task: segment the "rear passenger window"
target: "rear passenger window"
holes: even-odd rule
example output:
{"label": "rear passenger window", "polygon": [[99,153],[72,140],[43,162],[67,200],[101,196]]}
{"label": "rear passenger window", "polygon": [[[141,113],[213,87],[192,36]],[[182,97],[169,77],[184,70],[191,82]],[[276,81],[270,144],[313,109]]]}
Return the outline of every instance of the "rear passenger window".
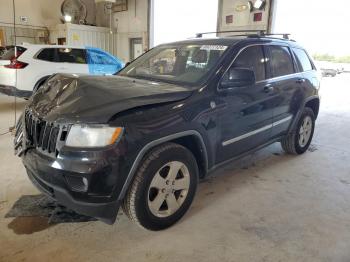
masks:
{"label": "rear passenger window", "polygon": [[281,46],[271,46],[269,47],[270,51],[270,63],[272,71],[274,77],[282,76],[292,74],[295,72],[294,69],[293,61],[290,53],[289,48]]}
{"label": "rear passenger window", "polygon": [[301,71],[308,71],[313,70],[313,67],[308,56],[304,50],[296,48],[294,48],[292,49],[296,57],[297,64]]}
{"label": "rear passenger window", "polygon": [[262,46],[253,46],[245,49],[241,52],[234,62],[233,67],[238,68],[245,68],[253,70],[255,73],[256,81],[260,81],[266,79],[265,60],[265,58]]}
{"label": "rear passenger window", "polygon": [[65,48],[61,48],[59,49],[58,50],[58,58],[59,62],[73,63],[82,64],[86,64],[86,53],[84,49],[77,49]]}
{"label": "rear passenger window", "polygon": [[45,61],[54,62],[55,60],[55,49],[53,48],[45,48],[47,49],[43,49],[37,56],[37,60],[38,59]]}

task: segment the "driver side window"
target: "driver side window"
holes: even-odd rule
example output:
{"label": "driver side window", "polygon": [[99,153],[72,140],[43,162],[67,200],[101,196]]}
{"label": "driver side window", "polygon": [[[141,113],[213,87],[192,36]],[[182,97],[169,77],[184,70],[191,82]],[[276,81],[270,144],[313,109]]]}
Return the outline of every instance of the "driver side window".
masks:
{"label": "driver side window", "polygon": [[265,62],[266,60],[264,55],[263,46],[252,46],[243,50],[238,56],[234,62],[232,66],[234,68],[242,68],[254,70],[256,81],[266,80],[266,71]]}

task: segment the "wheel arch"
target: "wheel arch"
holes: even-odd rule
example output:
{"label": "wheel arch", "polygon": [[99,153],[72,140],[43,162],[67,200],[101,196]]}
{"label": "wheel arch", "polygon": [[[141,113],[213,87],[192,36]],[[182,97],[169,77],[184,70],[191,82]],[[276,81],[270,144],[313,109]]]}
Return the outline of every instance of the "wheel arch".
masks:
{"label": "wheel arch", "polygon": [[36,92],[41,85],[48,79],[52,76],[50,75],[46,75],[48,76],[45,76],[39,79],[36,83],[33,89],[33,92]]}
{"label": "wheel arch", "polygon": [[152,149],[155,147],[168,142],[171,142],[179,144],[191,151],[196,159],[200,173],[200,177],[204,177],[208,170],[208,159],[207,150],[203,138],[199,132],[195,130],[188,130],[186,131],[170,135],[153,141],[144,146],[140,151],[135,159],[131,168],[129,172],[126,180],[121,191],[118,199],[123,200],[135,176],[137,169],[145,155]]}
{"label": "wheel arch", "polygon": [[308,98],[307,98],[302,105],[303,105],[300,109],[296,114],[293,120],[293,122],[289,129],[288,133],[291,134],[289,133],[293,132],[294,128],[296,128],[296,126],[301,115],[304,110],[305,107],[311,108],[313,111],[315,115],[315,120],[316,120],[319,113],[320,101],[320,100],[319,96],[312,96]]}
{"label": "wheel arch", "polygon": [[320,99],[318,97],[314,97],[312,98],[307,101],[306,100],[305,107],[308,107],[312,109],[315,115],[315,119],[317,119],[319,113],[320,103]]}

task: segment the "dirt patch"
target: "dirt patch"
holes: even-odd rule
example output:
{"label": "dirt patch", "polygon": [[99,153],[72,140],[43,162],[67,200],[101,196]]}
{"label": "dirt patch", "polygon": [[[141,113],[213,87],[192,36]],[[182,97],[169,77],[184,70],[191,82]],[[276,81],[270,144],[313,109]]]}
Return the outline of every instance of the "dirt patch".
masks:
{"label": "dirt patch", "polygon": [[311,144],[308,149],[309,152],[314,152],[318,150],[319,149],[315,146],[317,145]]}
{"label": "dirt patch", "polygon": [[19,235],[26,234],[31,234],[45,230],[50,227],[54,226],[56,224],[50,224],[49,222],[49,218],[45,217],[18,217],[8,224],[8,228],[14,231],[14,233]]}

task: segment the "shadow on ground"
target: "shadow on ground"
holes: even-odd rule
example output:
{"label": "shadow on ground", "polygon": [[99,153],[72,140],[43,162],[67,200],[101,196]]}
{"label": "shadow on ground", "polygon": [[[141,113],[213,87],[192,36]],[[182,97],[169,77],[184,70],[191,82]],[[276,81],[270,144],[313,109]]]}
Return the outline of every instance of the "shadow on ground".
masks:
{"label": "shadow on ground", "polygon": [[78,214],[75,212],[59,205],[53,200],[44,195],[40,194],[41,195],[26,195],[19,198],[15,203],[11,209],[5,216],[5,218],[14,218],[14,220],[8,224],[8,228],[12,230],[17,234],[30,234],[41,231],[60,223],[76,223],[81,222],[96,221],[96,219],[94,218]]}

